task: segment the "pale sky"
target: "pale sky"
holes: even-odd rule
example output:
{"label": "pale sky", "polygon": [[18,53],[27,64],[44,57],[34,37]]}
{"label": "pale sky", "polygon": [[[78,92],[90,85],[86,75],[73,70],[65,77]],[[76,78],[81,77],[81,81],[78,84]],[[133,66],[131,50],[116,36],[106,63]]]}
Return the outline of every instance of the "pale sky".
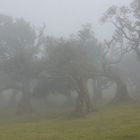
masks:
{"label": "pale sky", "polygon": [[118,5],[129,4],[131,0],[0,0],[0,12],[1,14],[5,14],[16,17],[23,17],[27,20],[36,25],[41,25],[45,22],[47,26],[47,31],[49,35],[53,35],[58,37],[63,36],[68,36],[73,33],[76,33],[80,28],[82,24],[89,23],[93,24],[93,29],[98,38],[102,40],[103,39],[109,36],[109,30],[111,30],[111,26],[110,28],[109,25],[104,25],[104,27],[101,27],[101,25],[99,22],[99,20],[108,7],[112,5]]}

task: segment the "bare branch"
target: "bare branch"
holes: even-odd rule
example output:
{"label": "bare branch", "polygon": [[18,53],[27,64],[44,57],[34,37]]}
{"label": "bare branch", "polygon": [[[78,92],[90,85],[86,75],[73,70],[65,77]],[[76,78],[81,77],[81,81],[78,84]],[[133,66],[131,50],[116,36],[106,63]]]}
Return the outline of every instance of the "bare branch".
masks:
{"label": "bare branch", "polygon": [[134,42],[140,42],[140,40],[139,39],[135,39],[128,36],[126,32],[125,33],[124,28],[127,28],[127,30],[130,30],[126,27],[123,27],[125,26],[121,23],[120,19],[119,22],[121,26],[120,28],[116,23],[112,21],[112,23],[124,36],[127,40]]}
{"label": "bare branch", "polygon": [[37,38],[37,42],[34,47],[37,48],[43,43],[42,38],[43,38],[46,27],[46,24],[44,24],[42,28],[41,27],[38,35],[36,38]]}

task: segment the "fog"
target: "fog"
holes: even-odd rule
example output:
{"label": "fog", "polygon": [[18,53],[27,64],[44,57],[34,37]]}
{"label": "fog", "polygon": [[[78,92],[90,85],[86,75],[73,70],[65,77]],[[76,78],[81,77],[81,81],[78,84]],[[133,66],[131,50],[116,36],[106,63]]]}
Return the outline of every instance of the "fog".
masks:
{"label": "fog", "polygon": [[61,36],[66,37],[78,31],[79,30],[81,25],[86,23],[90,23],[93,24],[93,28],[99,39],[102,40],[106,38],[110,38],[110,34],[108,33],[112,32],[113,28],[111,25],[101,25],[100,21],[99,21],[104,12],[112,5],[121,5],[125,4],[127,5],[132,1],[130,0],[34,0],[11,0],[13,1],[7,0],[0,0],[1,3],[0,8],[0,13],[5,14],[16,17],[23,17],[26,19],[39,26],[43,24],[45,22],[47,25],[47,32],[49,35],[53,35],[59,37]]}
{"label": "fog", "polygon": [[79,140],[104,139],[102,140],[115,139],[140,138],[138,129],[140,124],[140,40],[140,0],[21,0],[0,0],[0,125],[0,139],[5,140],[24,140],[28,139],[32,140],[43,139],[54,140],[75,139]]}

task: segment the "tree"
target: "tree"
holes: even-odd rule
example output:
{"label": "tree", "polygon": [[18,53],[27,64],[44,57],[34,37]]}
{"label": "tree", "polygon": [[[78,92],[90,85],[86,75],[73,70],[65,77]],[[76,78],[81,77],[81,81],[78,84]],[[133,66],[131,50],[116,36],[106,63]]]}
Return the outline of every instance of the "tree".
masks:
{"label": "tree", "polygon": [[77,115],[84,115],[92,110],[92,107],[88,93],[87,86],[87,81],[89,78],[94,76],[95,71],[96,71],[93,63],[91,60],[91,56],[89,57],[88,53],[88,48],[86,48],[81,45],[81,41],[78,39],[70,39],[66,40],[60,39],[53,43],[52,42],[50,46],[47,46],[48,52],[47,70],[49,74],[48,75],[54,79],[58,77],[59,82],[63,82],[64,79],[70,82],[67,83],[72,83],[69,85],[73,85],[69,88],[72,89],[73,91],[73,89],[77,91],[78,96],[77,100],[76,109],[75,113],[77,113]]}
{"label": "tree", "polygon": [[122,60],[124,56],[124,53],[121,48],[114,48],[115,45],[119,46],[120,42],[119,43],[115,40],[116,41],[112,40],[114,41],[111,40],[111,43],[105,42],[107,44],[103,45],[108,47],[105,50],[104,48],[104,52],[102,56],[102,69],[101,73],[102,76],[107,78],[111,80],[107,82],[113,81],[111,82],[115,82],[117,87],[115,96],[113,100],[113,103],[119,103],[124,101],[128,101],[130,98],[128,92],[127,86],[127,82],[124,74],[122,70],[120,70],[122,69],[117,67],[117,64],[121,63]]}
{"label": "tree", "polygon": [[28,22],[23,19],[15,19],[11,17],[3,15],[0,15],[0,48],[1,52],[0,57],[0,62],[1,66],[0,70],[4,72],[9,78],[11,82],[6,85],[5,88],[9,88],[16,89],[22,91],[22,97],[19,103],[18,108],[18,114],[27,113],[31,113],[32,109],[30,101],[31,97],[31,84],[33,80],[34,79],[35,79],[38,73],[38,69],[34,68],[36,67],[36,62],[38,51],[38,47],[41,45],[44,28],[43,27],[37,35],[37,33],[33,27]]}
{"label": "tree", "polygon": [[[88,57],[89,61],[88,59],[89,63],[95,64],[94,65],[99,72],[100,70],[102,61],[103,49],[101,47],[101,43],[99,43],[97,39],[95,37],[94,33],[92,29],[92,25],[88,23],[86,24],[84,24],[79,32],[80,43],[83,48],[84,48],[87,53]],[[100,98],[101,100],[102,95],[102,91],[101,84],[99,79],[102,79],[98,76],[94,76],[89,78],[93,79],[93,86],[94,92],[93,99],[94,97],[93,101],[96,102]]]}
{"label": "tree", "polygon": [[122,48],[125,53],[127,53],[133,50],[137,55],[140,59],[140,47],[139,49],[140,43],[140,1],[138,0],[133,0],[129,7],[124,6],[120,7],[114,6],[110,7],[105,14],[102,19],[103,22],[107,22],[107,21],[113,24],[115,28],[115,30],[114,34],[112,38],[112,40],[116,40],[122,43],[123,45],[123,47]]}
{"label": "tree", "polygon": [[[106,46],[107,44],[108,48],[112,49],[112,48],[116,50],[116,52],[120,52],[118,54],[119,58],[117,62],[113,63],[115,64],[120,63],[123,57],[127,54],[133,51],[135,52],[139,59],[140,57],[140,47],[139,49],[140,43],[140,1],[138,0],[133,0],[133,2],[128,7],[124,6],[121,7],[113,6],[109,8],[102,18],[102,22],[108,22],[114,25],[115,29],[114,33],[112,37],[111,41],[107,42],[106,40]],[[121,74],[114,74],[116,73],[112,71],[111,74],[115,76],[111,77],[116,81],[117,85],[117,93],[115,97],[115,101],[121,101],[122,99],[126,100],[130,98],[128,94],[127,87],[127,85],[124,79],[125,78],[122,78]]]}

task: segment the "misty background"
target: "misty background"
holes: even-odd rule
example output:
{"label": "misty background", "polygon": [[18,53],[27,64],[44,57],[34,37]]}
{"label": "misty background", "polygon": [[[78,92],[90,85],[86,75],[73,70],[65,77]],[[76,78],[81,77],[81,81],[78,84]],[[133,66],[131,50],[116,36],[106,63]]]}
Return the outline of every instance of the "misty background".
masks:
{"label": "misty background", "polygon": [[38,26],[40,26],[44,23],[46,23],[47,27],[47,34],[52,36],[61,37],[61,36],[66,37],[76,32],[80,29],[81,25],[86,23],[90,23],[93,25],[93,29],[95,33],[99,40],[104,40],[105,38],[109,38],[111,37],[113,28],[111,24],[102,25],[99,20],[109,6],[116,5],[120,6],[125,5],[129,5],[132,0],[11,0],[0,0],[0,13],[15,17],[22,17],[26,19],[32,23]]}
{"label": "misty background", "polygon": [[75,1],[61,0],[38,0],[22,1],[16,0],[10,1],[6,0],[1,2],[0,9],[0,94],[0,109],[4,110],[8,113],[12,112],[15,115],[33,114],[35,109],[43,114],[49,114],[49,110],[54,109],[54,113],[59,107],[58,113],[64,110],[78,116],[84,116],[109,103],[118,104],[123,102],[135,100],[140,98],[139,92],[140,78],[139,72],[140,66],[140,44],[139,46],[140,36],[139,7],[140,4],[138,0],[79,0]]}
{"label": "misty background", "polygon": [[56,140],[90,140],[94,139],[107,140],[139,140],[140,138],[140,45],[140,0],[0,0],[0,140],[37,140],[41,139]]}

